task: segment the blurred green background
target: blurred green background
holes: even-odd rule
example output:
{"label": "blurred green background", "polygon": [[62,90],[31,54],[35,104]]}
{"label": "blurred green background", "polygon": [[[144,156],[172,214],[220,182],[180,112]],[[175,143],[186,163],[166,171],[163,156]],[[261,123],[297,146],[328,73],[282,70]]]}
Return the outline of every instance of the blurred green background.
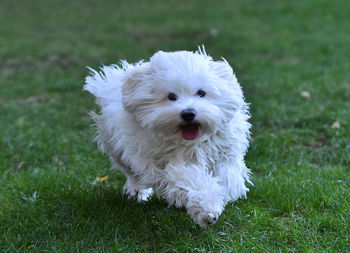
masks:
{"label": "blurred green background", "polygon": [[[0,5],[0,245],[1,252],[112,252],[116,251],[233,252],[336,252],[350,251],[349,233],[350,169],[349,119],[350,105],[350,42],[349,1],[300,0],[294,1],[260,0],[218,1],[133,1],[1,0]],[[147,59],[157,51],[194,50],[203,43],[208,54],[218,60],[223,56],[232,65],[251,107],[252,138],[246,161],[253,172],[253,185],[247,199],[228,205],[217,224],[206,229],[198,228],[182,210],[178,210],[155,198],[146,203],[139,204],[120,194],[125,179],[121,173],[111,168],[107,157],[100,154],[92,140],[93,132],[87,111],[97,109],[91,96],[82,90],[88,66],[96,68],[126,59],[130,62]],[[109,181],[97,182],[95,177],[109,175]]]}

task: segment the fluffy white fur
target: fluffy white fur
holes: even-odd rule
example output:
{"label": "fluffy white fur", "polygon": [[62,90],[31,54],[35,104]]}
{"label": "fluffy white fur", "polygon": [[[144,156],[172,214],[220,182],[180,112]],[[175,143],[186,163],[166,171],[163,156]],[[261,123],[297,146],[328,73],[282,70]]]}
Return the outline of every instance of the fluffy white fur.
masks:
{"label": "fluffy white fur", "polygon": [[[146,200],[154,192],[159,197],[165,198],[169,204],[186,208],[187,212],[195,222],[202,226],[215,223],[227,203],[246,196],[248,189],[244,183],[249,183],[249,169],[245,166],[244,155],[247,149],[250,125],[247,121],[249,117],[247,105],[244,100],[243,94],[231,67],[225,60],[215,61],[205,53],[204,48],[194,52],[185,51],[167,52],[158,51],[147,63],[143,61],[133,64],[122,61],[120,66],[115,65],[102,67],[100,72],[94,71],[87,77],[84,89],[92,93],[101,109],[100,114],[92,113],[97,126],[97,139],[100,149],[108,154],[114,167],[121,170],[128,178],[123,190],[131,196],[136,196],[140,200]],[[190,108],[196,112],[195,122],[200,125],[198,135],[194,140],[184,140],[180,129],[184,122],[180,115],[182,111]],[[176,94],[177,100],[172,102],[168,98],[169,93]],[[204,97],[197,96],[198,89],[206,92]]]}

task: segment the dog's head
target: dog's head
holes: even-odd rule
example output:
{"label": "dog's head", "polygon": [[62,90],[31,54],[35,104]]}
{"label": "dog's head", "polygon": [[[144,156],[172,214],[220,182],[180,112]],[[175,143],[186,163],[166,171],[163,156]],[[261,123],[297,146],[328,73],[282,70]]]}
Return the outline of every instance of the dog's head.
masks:
{"label": "dog's head", "polygon": [[146,63],[140,64],[128,72],[123,81],[122,94],[122,101],[124,109],[133,114],[142,127],[161,134],[170,135],[174,134],[187,140],[193,140],[200,136],[214,134],[226,123],[230,121],[237,111],[242,109],[245,105],[241,89],[230,65],[225,61],[215,61],[202,50],[198,52],[179,51],[175,52],[158,52]]}

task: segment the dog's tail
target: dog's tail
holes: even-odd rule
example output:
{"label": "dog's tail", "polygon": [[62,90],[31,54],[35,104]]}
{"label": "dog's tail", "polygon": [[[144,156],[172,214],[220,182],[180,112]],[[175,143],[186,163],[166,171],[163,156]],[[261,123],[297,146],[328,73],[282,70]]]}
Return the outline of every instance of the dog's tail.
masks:
{"label": "dog's tail", "polygon": [[99,106],[104,107],[112,103],[117,103],[121,105],[121,92],[122,78],[124,74],[125,70],[127,66],[127,62],[121,67],[117,65],[103,66],[97,71],[93,69],[88,67],[90,71],[90,75],[86,77],[85,84],[83,89],[88,91],[96,97],[96,101]]}

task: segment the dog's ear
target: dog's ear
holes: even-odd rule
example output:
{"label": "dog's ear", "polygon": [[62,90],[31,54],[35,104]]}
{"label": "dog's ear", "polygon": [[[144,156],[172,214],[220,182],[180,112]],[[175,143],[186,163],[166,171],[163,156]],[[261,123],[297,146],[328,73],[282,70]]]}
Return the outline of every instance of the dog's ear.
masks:
{"label": "dog's ear", "polygon": [[217,76],[225,80],[233,85],[237,85],[238,84],[237,79],[234,73],[232,68],[227,61],[223,58],[223,61],[215,61],[211,62],[211,69],[215,72]]}
{"label": "dog's ear", "polygon": [[137,66],[124,78],[122,89],[122,103],[125,110],[129,112],[133,112],[138,102],[141,98],[142,97],[137,96],[138,90],[143,87],[142,86],[146,85],[147,79],[149,78],[147,78],[152,72],[148,64],[145,64]]}
{"label": "dog's ear", "polygon": [[233,106],[230,110],[233,111],[237,109],[242,108],[242,105],[245,105],[244,100],[243,93],[239,83],[234,72],[232,68],[229,64],[224,58],[222,61],[215,61],[211,62],[211,70],[215,72],[216,76],[220,78],[220,79],[224,81],[219,85],[221,85],[221,89],[224,90],[227,95],[229,94],[229,96],[225,96],[230,99],[230,105]]}

